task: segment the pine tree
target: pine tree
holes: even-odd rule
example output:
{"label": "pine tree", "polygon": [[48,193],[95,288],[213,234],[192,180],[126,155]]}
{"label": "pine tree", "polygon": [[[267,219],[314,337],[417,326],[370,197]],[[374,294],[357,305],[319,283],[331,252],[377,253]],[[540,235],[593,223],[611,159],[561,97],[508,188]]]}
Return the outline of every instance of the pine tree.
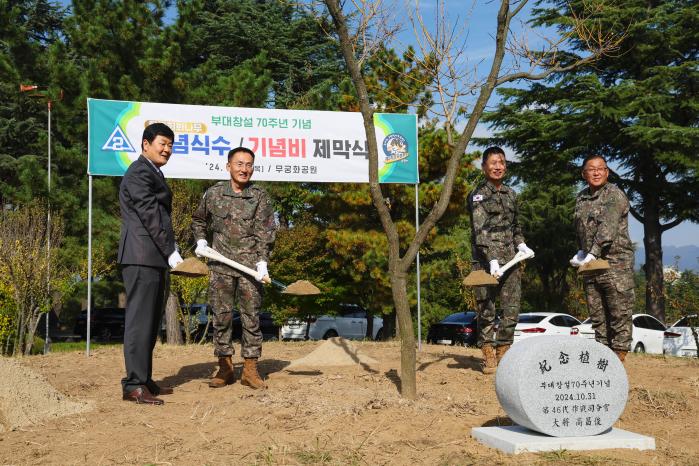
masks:
{"label": "pine tree", "polygon": [[[646,290],[646,311],[664,321],[664,304],[661,237],[664,232],[684,221],[699,222],[699,158],[696,151],[699,146],[699,101],[696,96],[699,83],[698,53],[699,35],[699,13],[693,0],[670,1],[624,0],[594,11],[587,9],[589,1],[542,1],[534,12],[534,24],[559,28],[560,32],[577,34],[570,26],[572,16],[586,17],[604,30],[625,35],[620,51],[613,56],[606,56],[589,66],[557,76],[546,84],[536,84],[524,89],[511,88],[500,91],[504,101],[487,119],[498,132],[494,140],[512,147],[520,154],[521,162],[515,173],[525,182],[536,181],[569,186],[580,179],[579,163],[587,154],[598,153],[607,157],[611,169],[610,180],[625,190],[632,204],[632,214],[644,227]],[[571,56],[582,49],[584,40],[578,38],[576,50],[571,51]]]}
{"label": "pine tree", "polygon": [[0,199],[9,204],[26,204],[36,197],[45,197],[47,192],[46,174],[47,156],[47,105],[45,99],[31,97],[38,92],[20,93],[20,84],[48,86],[45,78],[48,73],[48,67],[44,57],[48,48],[58,40],[63,17],[62,9],[42,0],[0,1],[0,59]]}

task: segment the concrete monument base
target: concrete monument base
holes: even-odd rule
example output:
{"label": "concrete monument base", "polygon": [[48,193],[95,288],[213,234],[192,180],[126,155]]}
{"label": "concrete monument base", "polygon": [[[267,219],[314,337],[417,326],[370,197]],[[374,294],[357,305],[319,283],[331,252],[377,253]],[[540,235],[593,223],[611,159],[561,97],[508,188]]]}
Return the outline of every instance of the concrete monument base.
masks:
{"label": "concrete monument base", "polygon": [[472,429],[471,436],[482,443],[510,454],[516,454],[526,452],[535,452],[564,450],[590,450],[622,448],[626,449],[655,450],[655,438],[646,436],[620,429],[612,428],[605,432],[594,436],[562,437],[554,437],[536,432],[524,427],[515,425],[516,426],[488,427],[478,427]]}

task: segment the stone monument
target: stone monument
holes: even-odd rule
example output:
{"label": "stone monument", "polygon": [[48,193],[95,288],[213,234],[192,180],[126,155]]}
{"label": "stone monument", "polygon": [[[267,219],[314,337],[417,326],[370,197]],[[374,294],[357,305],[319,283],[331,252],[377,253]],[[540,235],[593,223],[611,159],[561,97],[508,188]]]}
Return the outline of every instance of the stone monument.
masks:
{"label": "stone monument", "polygon": [[[654,439],[611,428],[625,408],[628,396],[628,380],[623,365],[615,354],[607,347],[595,341],[575,336],[539,336],[525,339],[513,345],[500,362],[497,370],[495,383],[498,401],[517,427],[474,428],[472,436],[485,443],[516,454],[515,447],[502,448],[503,437],[497,441],[487,441],[488,437],[493,435],[502,437],[533,435],[538,446],[523,447],[520,451],[538,451],[564,448],[571,449],[616,448],[654,448]],[[551,446],[547,449],[538,444],[547,438]],[[593,445],[606,438],[601,447]]]}

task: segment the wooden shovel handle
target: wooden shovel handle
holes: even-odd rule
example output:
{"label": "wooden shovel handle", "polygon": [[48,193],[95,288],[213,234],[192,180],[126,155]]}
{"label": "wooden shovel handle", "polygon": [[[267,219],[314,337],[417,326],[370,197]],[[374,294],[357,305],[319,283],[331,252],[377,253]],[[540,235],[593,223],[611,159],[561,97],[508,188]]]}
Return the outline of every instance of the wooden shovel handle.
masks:
{"label": "wooden shovel handle", "polygon": [[[256,277],[257,271],[230,259],[209,247],[199,248],[198,252],[200,255],[208,258],[228,265],[237,270],[247,274],[253,277]],[[272,282],[271,278],[266,274],[262,281],[268,284]]]}

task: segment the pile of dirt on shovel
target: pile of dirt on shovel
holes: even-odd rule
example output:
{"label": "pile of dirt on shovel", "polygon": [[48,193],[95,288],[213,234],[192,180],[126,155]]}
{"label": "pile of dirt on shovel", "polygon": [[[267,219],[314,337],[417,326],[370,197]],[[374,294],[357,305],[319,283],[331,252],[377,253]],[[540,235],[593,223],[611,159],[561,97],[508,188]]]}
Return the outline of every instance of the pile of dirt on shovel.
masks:
{"label": "pile of dirt on shovel", "polygon": [[52,387],[43,377],[24,366],[19,361],[9,358],[0,358],[0,422],[0,432],[7,430],[14,430],[21,427],[39,424],[46,420],[87,411],[93,408],[93,403],[72,400]]}
{"label": "pile of dirt on shovel", "polygon": [[361,353],[359,349],[351,342],[341,337],[335,337],[329,339],[321,344],[313,351],[307,355],[299,359],[293,361],[284,369],[293,370],[301,367],[308,368],[313,368],[337,366],[344,366],[361,365],[366,367],[376,365],[377,361]]}
{"label": "pile of dirt on shovel", "polygon": [[286,287],[282,293],[286,294],[297,295],[317,295],[321,293],[319,289],[315,285],[309,281],[305,280],[299,280],[292,283]]}

